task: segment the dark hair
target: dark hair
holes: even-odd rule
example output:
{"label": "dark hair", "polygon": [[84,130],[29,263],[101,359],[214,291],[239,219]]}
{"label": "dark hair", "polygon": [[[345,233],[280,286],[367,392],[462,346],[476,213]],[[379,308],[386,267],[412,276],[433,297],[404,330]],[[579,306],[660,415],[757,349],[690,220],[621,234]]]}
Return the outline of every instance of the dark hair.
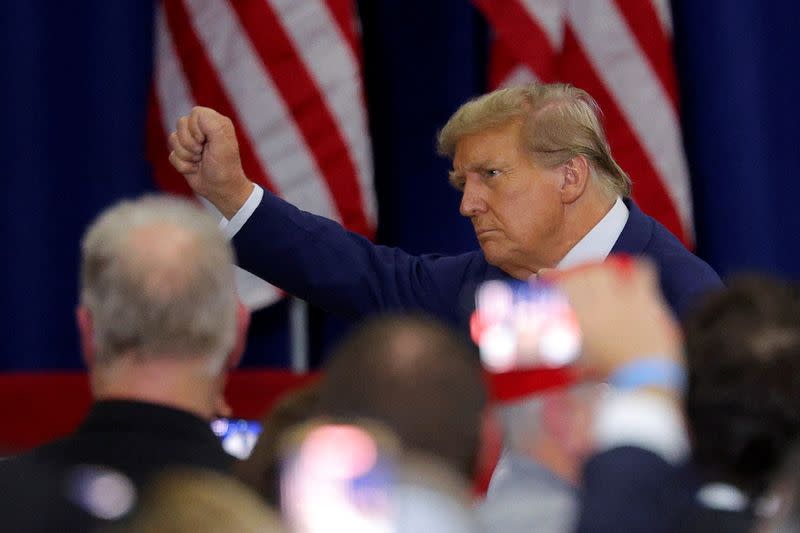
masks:
{"label": "dark hair", "polygon": [[469,478],[474,474],[480,442],[480,421],[487,399],[480,362],[475,349],[467,340],[447,327],[431,319],[417,316],[384,316],[369,320],[352,332],[331,356],[320,385],[319,414],[338,419],[372,419],[385,425],[395,433],[405,447],[437,456]]}
{"label": "dark hair", "polygon": [[768,500],[778,505],[764,516],[753,530],[777,533],[800,533],[800,442],[795,442],[793,446],[787,453],[787,457],[772,481],[768,494]]}
{"label": "dark hair", "polygon": [[710,476],[735,485],[755,496],[763,491],[771,474],[783,459],[789,446],[800,433],[800,302],[797,287],[764,277],[748,276],[732,280],[727,288],[713,294],[690,315],[685,325],[689,376],[689,388],[687,398],[687,416],[693,439],[696,463]]}
{"label": "dark hair", "polygon": [[249,457],[235,465],[234,472],[237,477],[258,492],[266,502],[275,507],[280,507],[280,488],[281,456],[279,447],[281,439],[290,429],[311,419],[315,411],[318,393],[317,385],[315,383],[284,394],[275,405],[262,419],[262,432]]}

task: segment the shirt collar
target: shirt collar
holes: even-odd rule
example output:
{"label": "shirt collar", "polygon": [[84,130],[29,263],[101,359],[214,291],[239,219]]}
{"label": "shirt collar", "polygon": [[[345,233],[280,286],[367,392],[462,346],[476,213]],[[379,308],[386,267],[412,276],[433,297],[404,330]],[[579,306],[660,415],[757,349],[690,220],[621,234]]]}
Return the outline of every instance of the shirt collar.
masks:
{"label": "shirt collar", "polygon": [[629,217],[629,210],[620,197],[618,197],[610,210],[564,257],[558,264],[556,268],[563,269],[571,268],[585,263],[602,261],[606,259],[620,235]]}

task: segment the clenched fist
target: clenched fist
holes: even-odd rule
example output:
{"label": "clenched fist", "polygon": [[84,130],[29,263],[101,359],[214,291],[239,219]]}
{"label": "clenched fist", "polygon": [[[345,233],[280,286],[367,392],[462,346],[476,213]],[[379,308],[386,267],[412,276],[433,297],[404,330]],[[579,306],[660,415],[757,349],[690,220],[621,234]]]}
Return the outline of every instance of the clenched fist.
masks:
{"label": "clenched fist", "polygon": [[229,220],[243,205],[253,190],[254,184],[245,176],[241,163],[234,125],[230,119],[209,108],[203,107],[194,107],[189,115],[180,117],[177,122],[176,130],[169,135],[169,143],[172,150],[169,157],[170,162],[186,179],[191,188],[199,195],[210,201]]}

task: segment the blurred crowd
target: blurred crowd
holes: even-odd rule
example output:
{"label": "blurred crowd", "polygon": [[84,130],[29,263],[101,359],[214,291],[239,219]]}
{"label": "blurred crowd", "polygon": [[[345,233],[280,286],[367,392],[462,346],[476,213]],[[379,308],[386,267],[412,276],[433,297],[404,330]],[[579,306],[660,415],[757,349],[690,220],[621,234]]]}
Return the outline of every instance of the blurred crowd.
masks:
{"label": "blurred crowd", "polygon": [[[425,315],[389,314],[370,318],[356,326],[328,359],[319,382],[286,395],[261,421],[261,432],[249,457],[240,460],[226,452],[210,424],[214,418],[231,414],[222,394],[227,374],[239,363],[249,319],[235,294],[232,248],[213,218],[190,202],[164,197],[149,197],[112,206],[89,228],[82,243],[81,300],[76,316],[95,403],[74,434],[0,462],[0,523],[4,531],[273,531],[310,532],[735,531],[800,531],[800,452],[795,443],[800,425],[800,292],[789,283],[757,276],[738,278],[704,296],[679,324],[662,293],[654,264],[624,256],[571,270],[545,271],[531,282],[559,292],[569,304],[579,330],[580,356],[569,364],[569,379],[543,390],[529,369],[504,369],[518,383],[513,398],[492,395],[477,347],[460,331]],[[499,432],[503,447],[486,494],[475,493],[474,480]]]}

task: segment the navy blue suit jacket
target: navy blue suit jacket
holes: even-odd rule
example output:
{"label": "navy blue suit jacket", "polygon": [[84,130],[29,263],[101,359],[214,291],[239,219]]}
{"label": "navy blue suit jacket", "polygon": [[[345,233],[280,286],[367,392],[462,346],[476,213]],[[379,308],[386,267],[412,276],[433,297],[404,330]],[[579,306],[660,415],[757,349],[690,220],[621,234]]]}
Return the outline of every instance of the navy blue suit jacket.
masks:
{"label": "navy blue suit jacket", "polygon": [[[304,212],[266,191],[260,205],[233,239],[240,266],[288,292],[332,313],[349,318],[358,318],[371,313],[396,310],[419,311],[434,315],[457,325],[464,325],[472,306],[475,288],[481,281],[509,277],[505,272],[489,264],[480,250],[454,256],[434,254],[414,256],[395,248],[376,245],[357,234],[349,232],[333,221]],[[692,254],[658,222],[646,215],[631,201],[626,201],[630,217],[611,252],[650,257],[659,267],[662,288],[670,307],[681,316],[701,292],[721,285],[720,279],[710,266]]]}
{"label": "navy blue suit jacket", "polygon": [[582,533],[612,533],[616,532],[637,533],[667,533],[688,531],[686,520],[692,505],[696,482],[693,472],[688,466],[673,466],[652,452],[636,447],[626,446],[616,448],[595,455],[584,465],[581,509],[577,532]]}

